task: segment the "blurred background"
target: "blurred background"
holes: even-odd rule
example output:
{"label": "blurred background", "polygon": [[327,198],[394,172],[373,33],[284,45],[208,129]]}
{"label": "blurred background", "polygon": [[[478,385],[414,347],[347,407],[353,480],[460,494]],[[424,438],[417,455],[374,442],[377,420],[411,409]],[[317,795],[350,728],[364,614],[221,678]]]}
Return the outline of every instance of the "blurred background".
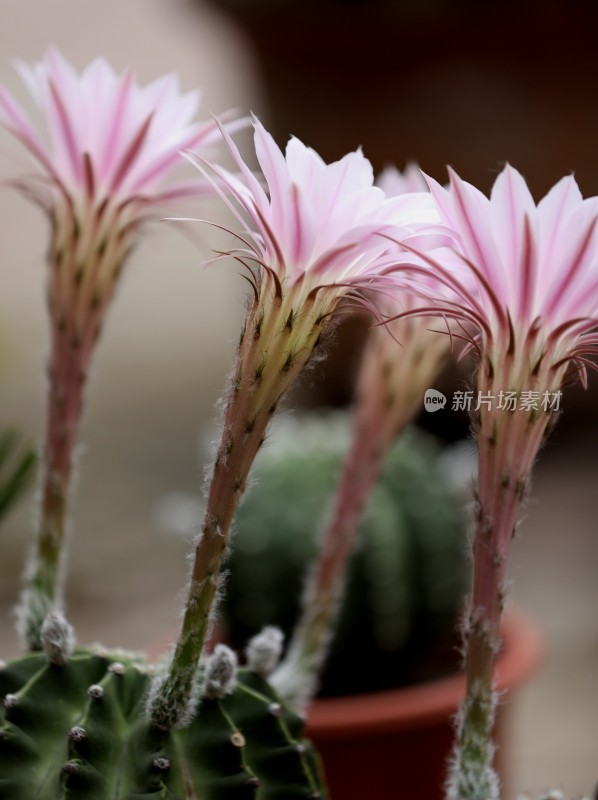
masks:
{"label": "blurred background", "polygon": [[[538,198],[561,176],[574,170],[585,195],[598,193],[598,79],[596,75],[597,15],[594,2],[476,2],[440,0],[416,3],[267,0],[104,0],[103,4],[75,0],[2,0],[0,7],[0,79],[23,100],[24,92],[9,60],[37,60],[49,44],[56,44],[79,69],[100,53],[118,69],[131,65],[142,82],[176,70],[185,89],[203,87],[202,116],[232,107],[256,112],[283,143],[291,132],[332,160],[361,144],[376,168],[413,159],[442,182],[447,162],[485,191],[507,159],[524,173]],[[154,514],[159,497],[174,491],[199,494],[203,472],[201,441],[211,438],[215,406],[228,373],[244,305],[244,288],[233,266],[201,267],[217,239],[211,232],[199,246],[168,225],[158,225],[133,254],[99,349],[84,421],[69,586],[70,612],[81,639],[143,647],[174,625],[186,572],[186,542],[161,531]],[[586,394],[576,388],[566,391],[563,416],[539,463],[532,498],[512,557],[513,602],[531,610],[546,634],[548,657],[540,675],[520,693],[512,722],[513,786],[520,790],[555,784],[574,797],[598,781],[598,603],[597,380]],[[41,430],[47,333],[43,294],[47,229],[39,212],[9,191],[0,192],[0,416],[37,438]],[[0,532],[0,655],[7,656],[17,649],[11,615],[32,524],[31,495]],[[358,325],[342,331],[323,377],[312,375],[296,396],[303,405],[341,405],[349,401],[353,369],[347,359],[364,333]],[[467,420],[442,412],[421,421],[448,442],[467,435]],[[12,144],[0,133],[1,177],[11,174]],[[448,373],[437,385],[450,391],[468,371]],[[250,139],[239,137],[246,153]]]}

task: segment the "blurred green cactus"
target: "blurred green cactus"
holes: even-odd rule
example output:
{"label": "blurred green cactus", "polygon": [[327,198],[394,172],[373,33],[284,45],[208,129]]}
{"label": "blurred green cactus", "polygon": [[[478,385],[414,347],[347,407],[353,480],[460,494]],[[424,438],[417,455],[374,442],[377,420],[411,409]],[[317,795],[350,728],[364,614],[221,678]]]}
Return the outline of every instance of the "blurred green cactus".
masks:
{"label": "blurred green cactus", "polygon": [[[371,497],[360,527],[360,543],[352,560],[344,604],[322,681],[322,695],[344,695],[391,687],[434,677],[457,666],[455,625],[467,587],[465,548],[465,514],[461,497],[452,486],[439,462],[439,451],[431,437],[413,429],[401,437],[388,456],[385,469]],[[252,476],[255,481],[237,515],[237,536],[230,560],[226,592],[222,608],[224,627],[233,646],[238,646],[267,623],[281,627],[288,639],[298,616],[300,599],[306,573],[317,549],[317,533],[323,527],[349,440],[349,417],[339,416],[302,418],[299,423],[289,420],[273,432],[269,446],[257,460]]]}
{"label": "blurred green cactus", "polygon": [[0,800],[123,800],[189,800],[196,797],[205,800],[285,800],[326,797],[320,782],[317,758],[311,746],[302,739],[303,721],[283,704],[263,677],[248,669],[240,670],[229,694],[212,691],[201,699],[197,714],[188,727],[166,732],[147,724],[144,708],[151,678],[147,665],[133,656],[80,649],[63,664],[51,663],[43,653],[30,654],[0,667]]}

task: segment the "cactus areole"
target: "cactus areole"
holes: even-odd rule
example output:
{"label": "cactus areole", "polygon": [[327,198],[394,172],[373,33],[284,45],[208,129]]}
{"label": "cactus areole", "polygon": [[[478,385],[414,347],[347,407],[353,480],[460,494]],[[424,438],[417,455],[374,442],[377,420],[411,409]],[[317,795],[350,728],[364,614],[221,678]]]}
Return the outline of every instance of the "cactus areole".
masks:
{"label": "cactus areole", "polygon": [[62,666],[49,662],[43,653],[31,653],[0,667],[0,800],[59,800],[226,800],[324,798],[317,757],[311,745],[302,738],[303,721],[283,704],[264,678],[251,670],[240,670],[232,692],[221,697],[206,691],[193,720],[187,727],[166,732],[148,724],[144,707],[151,679],[151,668],[131,655],[79,649]]}

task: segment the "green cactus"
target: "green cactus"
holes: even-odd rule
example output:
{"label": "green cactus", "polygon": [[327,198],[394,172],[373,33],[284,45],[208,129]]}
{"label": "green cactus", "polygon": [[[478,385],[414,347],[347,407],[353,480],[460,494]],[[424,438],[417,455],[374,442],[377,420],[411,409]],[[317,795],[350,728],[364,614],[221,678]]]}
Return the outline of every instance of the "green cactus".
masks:
{"label": "green cactus", "polygon": [[302,737],[303,721],[283,704],[263,677],[248,669],[240,670],[230,694],[212,692],[202,698],[196,716],[188,727],[166,732],[150,726],[145,717],[145,704],[151,680],[151,671],[141,659],[122,653],[78,649],[62,664],[53,663],[42,653],[30,654],[1,666],[0,676],[0,800],[246,800],[287,800],[325,797],[316,754]]}
{"label": "green cactus", "polygon": [[[352,562],[344,605],[323,677],[321,695],[350,694],[391,687],[435,677],[458,663],[454,628],[467,587],[467,563],[463,557],[465,546],[465,516],[461,497],[450,485],[438,461],[438,449],[431,437],[414,429],[403,435],[389,454],[385,468],[368,504],[360,530],[360,544]],[[316,552],[318,531],[323,527],[349,440],[349,418],[340,414],[323,418],[302,418],[299,424],[289,420],[272,433],[270,444],[259,457],[252,474],[255,482],[238,513],[235,546],[230,559],[226,593],[221,610],[230,642],[236,647],[267,623],[277,625],[289,637],[298,616],[301,592],[307,570]]]}

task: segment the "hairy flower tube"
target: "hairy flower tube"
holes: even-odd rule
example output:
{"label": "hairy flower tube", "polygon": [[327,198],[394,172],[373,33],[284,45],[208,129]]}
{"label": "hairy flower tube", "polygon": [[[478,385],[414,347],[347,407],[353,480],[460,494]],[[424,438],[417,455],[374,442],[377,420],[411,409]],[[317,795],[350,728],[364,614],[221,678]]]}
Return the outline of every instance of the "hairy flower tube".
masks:
{"label": "hairy flower tube", "polygon": [[[444,327],[441,319],[434,321],[425,317],[394,319],[399,314],[422,303],[416,294],[375,293],[373,300],[382,319],[391,320],[385,325],[376,325],[369,331],[361,361],[358,379],[351,445],[343,466],[329,521],[324,530],[321,545],[305,589],[301,616],[284,660],[271,680],[277,689],[304,712],[318,688],[319,674],[325,662],[343,593],[348,562],[355,545],[360,519],[383,466],[386,454],[396,438],[421,408],[425,391],[433,382],[444,364],[450,348],[450,337],[440,335],[430,328]],[[403,174],[389,166],[376,181],[388,196],[399,196],[408,192],[427,191],[427,184],[416,165],[410,165]],[[430,289],[438,293],[445,288],[432,279]]]}
{"label": "hairy flower tube", "polygon": [[[573,177],[564,178],[536,205],[521,175],[508,165],[495,181],[490,199],[452,173],[448,191],[430,179],[430,188],[441,217],[454,234],[456,246],[433,258],[422,254],[421,265],[456,290],[458,301],[429,300],[427,313],[442,314],[459,322],[466,338],[471,337],[466,348],[478,351],[477,397],[470,406],[479,449],[479,466],[473,547],[473,582],[471,600],[465,626],[467,697],[458,719],[457,740],[447,785],[448,800],[494,800],[499,797],[499,783],[493,767],[492,723],[497,700],[493,690],[493,665],[500,646],[499,624],[504,603],[507,560],[521,505],[528,491],[532,467],[543,441],[557,415],[563,381],[570,370],[586,381],[587,357],[598,353],[598,255],[597,244],[598,199],[583,199]],[[474,282],[473,287],[462,282],[463,269]]]}
{"label": "hairy flower tube", "polygon": [[252,294],[241,337],[224,419],[222,437],[214,464],[202,532],[197,543],[181,633],[166,676],[159,679],[147,708],[151,718],[160,727],[170,727],[186,716],[186,706],[192,696],[197,664],[203,647],[219,585],[221,566],[229,541],[232,521],[252,464],[278,405],[340,313],[358,301],[357,289],[374,279],[389,242],[377,234],[386,226],[397,229],[409,240],[415,242],[428,225],[438,224],[438,216],[427,193],[387,199],[383,191],[373,185],[372,167],[360,151],[350,153],[339,161],[328,165],[312,150],[292,137],[284,155],[260,123],[254,120],[254,139],[257,156],[267,184],[267,191],[248,168],[227,133],[222,132],[241,175],[237,177],[218,166],[197,162],[202,171],[216,175],[222,196],[244,229],[236,236],[241,246],[227,253],[246,266]]}
{"label": "hairy flower tube", "polygon": [[25,147],[33,162],[32,171],[8,182],[41,207],[50,221],[48,300],[51,329],[51,344],[45,440],[43,448],[41,506],[37,540],[26,572],[26,585],[19,610],[21,633],[31,649],[42,649],[40,632],[46,614],[62,608],[61,579],[68,496],[78,429],[89,368],[102,324],[126,259],[143,224],[159,217],[166,204],[206,190],[206,182],[162,184],[180,160],[180,149],[207,145],[220,136],[214,123],[192,123],[198,100],[196,92],[180,94],[175,76],[165,77],[141,88],[130,71],[118,76],[102,58],[93,62],[79,75],[57,51],[51,49],[35,67],[19,65],[19,70],[42,115],[49,140],[47,144],[8,90],[0,85],[0,125]]}

